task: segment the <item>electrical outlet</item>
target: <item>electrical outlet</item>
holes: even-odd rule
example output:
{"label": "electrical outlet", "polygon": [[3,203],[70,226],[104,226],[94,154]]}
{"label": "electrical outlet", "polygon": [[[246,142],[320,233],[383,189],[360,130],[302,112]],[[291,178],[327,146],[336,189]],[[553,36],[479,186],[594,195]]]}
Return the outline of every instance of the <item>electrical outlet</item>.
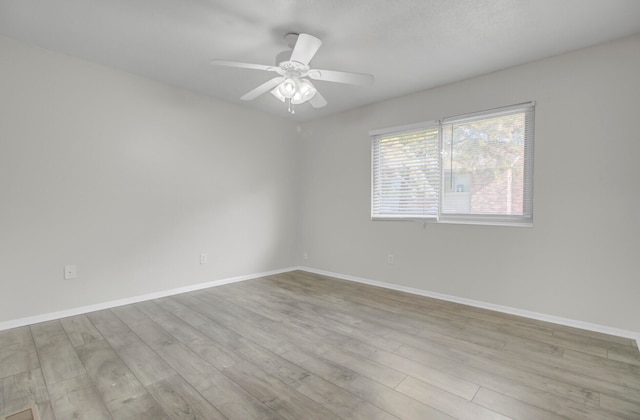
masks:
{"label": "electrical outlet", "polygon": [[206,264],[207,262],[207,254],[205,253],[201,253],[200,256],[200,264]]}
{"label": "electrical outlet", "polygon": [[303,258],[304,260],[308,260],[308,253],[305,251],[303,254]]}
{"label": "electrical outlet", "polygon": [[65,265],[64,268],[64,279],[68,280],[69,279],[73,279],[77,278],[77,269],[75,265]]}
{"label": "electrical outlet", "polygon": [[392,254],[388,254],[387,257],[387,262],[389,265],[393,265],[394,263],[394,255]]}

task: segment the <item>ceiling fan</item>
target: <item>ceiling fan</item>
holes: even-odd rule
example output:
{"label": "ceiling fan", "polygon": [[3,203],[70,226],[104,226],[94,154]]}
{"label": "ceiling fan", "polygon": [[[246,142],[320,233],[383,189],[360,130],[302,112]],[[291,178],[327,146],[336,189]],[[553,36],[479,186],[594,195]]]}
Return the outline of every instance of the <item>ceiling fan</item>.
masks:
{"label": "ceiling fan", "polygon": [[269,91],[282,102],[288,102],[288,109],[290,113],[295,114],[294,106],[308,101],[313,108],[321,108],[328,104],[309,79],[359,85],[371,85],[374,79],[372,75],[329,70],[313,69],[308,65],[322,44],[321,40],[311,35],[303,33],[289,33],[284,36],[293,46],[292,50],[285,51],[277,55],[275,66],[214,59],[210,62],[215,65],[261,70],[278,73],[278,76],[273,78],[245,94],[239,99],[246,100],[252,100]]}

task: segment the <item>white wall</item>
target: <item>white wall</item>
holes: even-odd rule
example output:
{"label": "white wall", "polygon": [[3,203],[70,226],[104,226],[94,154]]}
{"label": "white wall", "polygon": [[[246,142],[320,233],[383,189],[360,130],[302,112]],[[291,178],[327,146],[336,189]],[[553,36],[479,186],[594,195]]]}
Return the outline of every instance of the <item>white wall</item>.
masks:
{"label": "white wall", "polygon": [[[620,41],[590,48],[370,106],[303,125],[301,137],[304,164],[301,243],[298,262],[309,267],[359,277],[636,332],[640,331],[640,136],[640,35]],[[424,225],[414,222],[370,222],[370,147],[369,130],[417,122],[533,100],[537,101],[534,188],[534,228],[520,228],[434,224]],[[386,264],[386,254],[395,254],[395,265]],[[303,261],[301,252],[307,251],[310,259]]]}
{"label": "white wall", "polygon": [[[128,74],[0,37],[0,322],[120,299],[215,280],[293,266],[296,243],[296,144],[292,124]],[[63,265],[77,264],[77,280],[63,280]],[[199,265],[200,252],[208,253],[209,264]]]}

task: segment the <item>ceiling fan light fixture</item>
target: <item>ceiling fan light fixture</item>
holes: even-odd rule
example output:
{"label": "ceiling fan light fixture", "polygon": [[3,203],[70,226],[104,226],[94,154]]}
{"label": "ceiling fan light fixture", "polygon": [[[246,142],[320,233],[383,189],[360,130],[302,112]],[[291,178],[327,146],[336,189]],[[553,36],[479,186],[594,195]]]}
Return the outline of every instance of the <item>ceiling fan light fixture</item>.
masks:
{"label": "ceiling fan light fixture", "polygon": [[296,105],[304,103],[310,100],[316,95],[317,91],[311,82],[303,78],[301,79],[292,77],[285,80],[273,89],[271,92],[274,96],[282,102],[289,101],[289,105]]}
{"label": "ceiling fan light fixture", "polygon": [[279,87],[281,86],[277,85],[272,91],[271,89],[271,94],[273,95],[282,102],[286,102],[286,98],[280,93]]}
{"label": "ceiling fan light fixture", "polygon": [[289,99],[293,98],[296,93],[297,93],[299,89],[297,81],[293,78],[287,78],[278,86],[278,91],[283,98]]}
{"label": "ceiling fan light fixture", "polygon": [[316,88],[306,79],[300,79],[297,90],[291,99],[293,104],[300,104],[305,102],[313,98],[317,92]]}

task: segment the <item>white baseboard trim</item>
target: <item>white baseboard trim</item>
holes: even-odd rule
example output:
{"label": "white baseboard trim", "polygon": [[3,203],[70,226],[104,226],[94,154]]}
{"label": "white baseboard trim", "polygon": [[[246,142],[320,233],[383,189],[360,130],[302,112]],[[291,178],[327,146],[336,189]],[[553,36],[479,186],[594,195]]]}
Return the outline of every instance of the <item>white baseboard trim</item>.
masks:
{"label": "white baseboard trim", "polygon": [[132,297],[64,310],[17,319],[3,322],[0,322],[0,331],[67,317],[125,305],[165,297],[203,289],[268,276],[292,271],[298,269],[296,266],[282,269],[259,273],[245,275],[196,284],[178,288],[160,291]]}
{"label": "white baseboard trim", "polygon": [[620,329],[546,314],[505,306],[449,295],[378,281],[308,267],[300,266],[298,270],[341,279],[380,287],[408,293],[466,305],[524,317],[547,322],[581,329],[635,340],[638,347],[640,350],[640,333]]}

